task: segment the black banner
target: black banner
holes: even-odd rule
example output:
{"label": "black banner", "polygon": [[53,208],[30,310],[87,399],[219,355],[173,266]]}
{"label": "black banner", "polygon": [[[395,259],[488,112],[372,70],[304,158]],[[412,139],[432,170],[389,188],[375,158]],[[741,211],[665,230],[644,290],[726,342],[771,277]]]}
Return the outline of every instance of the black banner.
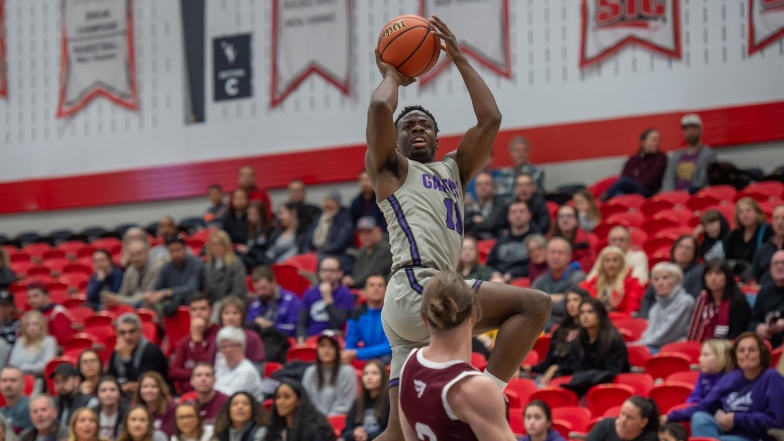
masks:
{"label": "black banner", "polygon": [[214,101],[220,101],[252,97],[251,82],[252,74],[251,67],[250,34],[233,35],[213,39],[214,94]]}

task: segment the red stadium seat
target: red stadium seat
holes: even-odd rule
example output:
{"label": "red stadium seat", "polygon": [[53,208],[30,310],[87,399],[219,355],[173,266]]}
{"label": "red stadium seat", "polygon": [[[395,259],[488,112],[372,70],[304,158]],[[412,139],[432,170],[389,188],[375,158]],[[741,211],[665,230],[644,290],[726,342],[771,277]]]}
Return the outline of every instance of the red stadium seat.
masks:
{"label": "red stadium seat", "polygon": [[275,275],[276,280],[280,286],[296,294],[301,297],[310,286],[310,281],[301,275],[300,275],[297,267],[291,265],[277,264],[273,264],[271,268]]}
{"label": "red stadium seat", "polygon": [[586,404],[593,417],[598,417],[603,415],[608,408],[621,405],[627,399],[635,394],[635,389],[630,386],[622,384],[600,384],[591,387],[586,395]]}
{"label": "red stadium seat", "polygon": [[51,245],[44,243],[32,243],[22,248],[22,252],[26,253],[33,258],[42,259],[44,254],[51,249]]}
{"label": "red stadium seat", "polygon": [[652,218],[657,212],[669,209],[673,207],[673,203],[669,201],[663,200],[659,200],[649,199],[641,206],[640,210],[645,217]]}
{"label": "red stadium seat", "polygon": [[689,371],[691,362],[687,356],[677,353],[661,353],[652,357],[646,362],[645,371],[656,380],[665,378],[674,372]]}
{"label": "red stadium seat", "polygon": [[78,251],[86,246],[85,242],[79,241],[67,241],[57,245],[56,249],[63,251],[67,256],[76,257]]}
{"label": "red stadium seat", "polygon": [[660,352],[665,353],[679,353],[687,356],[692,364],[698,364],[702,346],[702,342],[683,341],[685,342],[675,342],[667,344],[661,347]]}
{"label": "red stadium seat", "polygon": [[628,208],[639,209],[645,201],[644,196],[637,194],[628,194],[616,196],[604,203],[607,205],[618,205]]}
{"label": "red stadium seat", "polygon": [[157,312],[151,309],[145,308],[139,308],[136,312],[142,322],[157,322]]}
{"label": "red stadium seat", "polygon": [[620,406],[614,406],[610,408],[607,409],[601,417],[606,418],[615,418],[619,416],[622,405],[618,405]]}
{"label": "red stadium seat", "polygon": [[487,360],[484,355],[476,352],[471,352],[471,365],[481,371],[484,370],[487,365]]}
{"label": "red stadium seat", "polygon": [[617,375],[613,381],[613,384],[620,384],[632,387],[634,390],[634,394],[647,397],[654,384],[654,380],[650,375],[642,373],[622,373]]}
{"label": "red stadium seat", "polygon": [[83,274],[89,277],[92,273],[92,269],[86,265],[78,264],[70,264],[63,268],[62,274]]}
{"label": "red stadium seat", "polygon": [[85,247],[81,248],[76,251],[76,257],[77,259],[82,258],[91,258],[94,253],[95,253],[96,249],[94,246],[90,245],[86,245]]}
{"label": "red stadium seat", "polygon": [[47,267],[43,266],[32,266],[27,269],[26,274],[28,276],[37,276],[41,275],[48,276],[51,274],[51,269]]}
{"label": "red stadium seat", "polygon": [[636,210],[625,210],[625,211],[618,213],[613,214],[606,219],[606,222],[611,223],[615,222],[628,227],[640,227],[645,220],[645,216],[640,212]]}
{"label": "red stadium seat", "polygon": [[557,377],[551,380],[548,384],[548,386],[553,387],[559,386],[564,384],[568,384],[572,380],[572,376],[560,376],[562,377]]}
{"label": "red stadium seat", "polygon": [[91,317],[95,314],[94,310],[88,307],[77,306],[69,308],[67,307],[69,315],[74,323],[77,323],[81,325],[84,325],[87,318]]}
{"label": "red stadium seat", "polygon": [[736,194],[733,199],[735,202],[744,197],[749,197],[759,202],[763,202],[768,200],[781,198],[784,193],[784,184],[776,181],[766,181],[752,184],[737,193]]}
{"label": "red stadium seat", "polygon": [[538,355],[539,360],[544,360],[546,357],[550,347],[551,337],[547,335],[542,335],[537,338],[534,344],[532,351]]}
{"label": "red stadium seat", "polygon": [[345,427],[346,423],[346,414],[340,414],[338,415],[332,415],[328,417],[328,420],[335,432],[336,438],[339,439],[341,438],[342,432]]}
{"label": "red stadium seat", "polygon": [[637,341],[642,335],[647,328],[649,322],[645,319],[631,317],[627,319],[623,319],[613,320],[613,324],[619,329],[625,329],[629,331],[634,339],[633,341]]}
{"label": "red stadium seat", "polygon": [[74,294],[67,299],[62,302],[62,304],[66,309],[70,309],[82,306],[86,301],[87,299],[85,294]]}
{"label": "red stadium seat", "polygon": [[513,412],[515,413],[510,412],[508,416],[509,420],[510,427],[513,433],[519,438],[525,434],[524,422],[522,412]]}
{"label": "red stadium seat", "polygon": [[79,334],[72,336],[69,340],[66,340],[63,344],[63,349],[67,351],[68,350],[78,350],[83,351],[86,349],[92,348],[94,342],[95,341],[91,339]]}
{"label": "red stadium seat", "polygon": [[784,348],[779,348],[773,351],[772,352],[772,366],[777,366],[781,358]]}
{"label": "red stadium seat", "polygon": [[656,219],[652,219],[648,220],[642,224],[641,228],[649,237],[649,239],[656,236],[660,232],[667,229],[679,227],[685,225],[688,221],[689,217],[685,217],[682,222],[680,221],[675,221],[671,219],[664,218]]}
{"label": "red stadium seat", "polygon": [[47,258],[43,263],[43,265],[52,271],[58,274],[62,273],[65,267],[66,267],[73,262],[65,258]]}
{"label": "red stadium seat", "polygon": [[105,238],[101,238],[93,240],[90,245],[96,249],[100,249],[108,251],[113,254],[113,248],[119,245],[121,248],[122,244],[120,239],[109,237]]}
{"label": "red stadium seat", "polygon": [[169,317],[165,316],[163,320],[164,333],[167,337],[168,341],[167,352],[169,354],[173,352],[180,339],[190,333],[190,316],[188,307],[184,306],[179,306],[174,316]]}
{"label": "red stadium seat", "polygon": [[263,404],[265,408],[268,412],[271,412],[273,408],[274,404],[274,399],[270,398],[263,402]]}
{"label": "red stadium seat", "polygon": [[89,279],[89,275],[86,275],[80,272],[77,273],[61,274],[58,278],[59,281],[71,287],[75,288],[79,290],[83,290],[87,286]]}
{"label": "red stadium seat", "polygon": [[513,286],[519,287],[526,288],[530,287],[531,283],[530,279],[526,277],[521,277],[510,281],[509,284]]}
{"label": "red stadium seat", "polygon": [[28,260],[16,261],[11,261],[9,265],[13,273],[19,275],[23,276],[27,275],[28,271],[33,268],[37,267],[36,263],[29,260],[29,256],[24,255],[28,257]]}
{"label": "red stadium seat", "polygon": [[552,422],[552,429],[556,431],[565,439],[569,439],[569,433],[572,432],[572,424],[566,420],[558,419],[554,418]]}
{"label": "red stadium seat", "polygon": [[521,400],[517,392],[506,388],[503,392],[508,402],[509,412],[522,412],[523,405]]}
{"label": "red stadium seat", "polygon": [[700,372],[695,370],[693,371],[682,371],[673,373],[667,376],[665,380],[667,382],[677,382],[695,385],[699,377]]}
{"label": "red stadium seat", "polygon": [[546,402],[551,409],[566,406],[577,406],[578,402],[578,398],[576,394],[570,390],[563,389],[558,387],[547,386],[547,387],[540,389],[533,393],[530,397],[531,400],[540,400]]}
{"label": "red stadium seat", "polygon": [[84,322],[85,326],[89,327],[106,326],[113,326],[114,318],[113,316],[104,312],[96,312],[91,316],[87,317]]}
{"label": "red stadium seat", "polygon": [[622,213],[630,209],[629,208],[619,204],[615,205],[611,205],[606,203],[599,206],[600,212],[602,219],[607,219],[612,216],[618,214]]}
{"label": "red stadium seat", "polygon": [[517,395],[521,403],[529,404],[531,394],[537,391],[537,387],[535,382],[533,380],[520,378],[521,379],[512,379],[508,384],[506,390],[515,392]]}
{"label": "red stadium seat", "polygon": [[666,238],[655,237],[653,238],[649,238],[643,245],[643,249],[647,255],[652,255],[664,253],[669,253],[674,243],[674,239]]}
{"label": "red stadium seat", "polygon": [[594,229],[593,232],[599,239],[599,245],[600,249],[607,245],[606,240],[610,231],[617,226],[627,226],[617,222],[612,222],[600,221]]}
{"label": "red stadium seat", "polygon": [[661,414],[669,412],[672,407],[685,403],[687,398],[690,396],[693,388],[693,384],[670,382],[666,382],[656,386],[650,391],[650,397],[657,405]]}
{"label": "red stadium seat", "polygon": [[315,273],[317,272],[318,264],[316,253],[304,253],[292,257],[283,262],[285,264],[291,265],[303,270],[310,272]]}
{"label": "red stadium seat", "polygon": [[697,192],[694,196],[705,195],[711,196],[721,200],[731,201],[734,197],[737,192],[736,188],[730,185],[717,185],[713,186],[706,187]]}
{"label": "red stadium seat", "polygon": [[187,392],[181,395],[178,401],[181,404],[187,401],[191,401],[196,402],[198,401],[198,393],[195,391],[190,391],[192,392]]}
{"label": "red stadium seat", "polygon": [[670,203],[672,206],[683,205],[690,199],[690,194],[686,191],[670,191],[666,192],[661,192],[649,198],[646,202],[655,202],[664,201]]}
{"label": "red stadium seat", "polygon": [[[577,432],[585,432],[591,420],[591,413],[587,408],[578,406],[568,406],[552,409],[552,415],[553,419],[561,420],[569,422],[572,425],[571,430]],[[564,438],[568,439],[570,438],[566,437]]]}
{"label": "red stadium seat", "polygon": [[527,355],[525,359],[523,361],[521,365],[524,366],[533,366],[539,363],[539,358],[537,353],[532,351],[530,351]]}
{"label": "red stadium seat", "polygon": [[657,264],[661,262],[666,262],[670,261],[670,256],[669,252],[660,251],[648,256],[649,270],[653,268]]}
{"label": "red stadium seat", "polygon": [[283,368],[283,365],[279,363],[273,362],[268,362],[270,361],[266,362],[265,361],[264,370],[263,376],[266,378],[268,377],[273,373]]}
{"label": "red stadium seat", "polygon": [[152,343],[157,346],[159,345],[159,336],[158,329],[156,324],[152,322],[148,322],[142,321],[142,332],[146,339]]}
{"label": "red stadium seat", "polygon": [[588,189],[593,195],[597,199],[605,192],[618,180],[618,176],[609,176],[604,178],[603,178],[591,185]]}
{"label": "red stadium seat", "polygon": [[692,196],[686,203],[687,208],[693,211],[704,211],[710,208],[719,205],[724,201],[727,201],[727,199],[722,199],[710,194],[699,194],[699,193]]}
{"label": "red stadium seat", "polygon": [[287,361],[299,360],[306,362],[315,362],[316,358],[316,347],[304,345],[304,346],[293,347],[288,351],[287,356]]}
{"label": "red stadium seat", "polygon": [[55,259],[65,259],[66,257],[66,253],[60,249],[56,248],[52,248],[54,249],[50,249],[43,254],[42,259],[46,261],[48,260]]}
{"label": "red stadium seat", "polygon": [[24,394],[29,397],[32,393],[34,388],[35,382],[35,376],[34,376],[30,374],[25,374],[24,377],[25,383],[24,390]]}
{"label": "red stadium seat", "polygon": [[629,361],[633,369],[643,370],[646,363],[651,357],[650,351],[648,347],[639,345],[634,345],[632,346],[627,346],[627,349]]}

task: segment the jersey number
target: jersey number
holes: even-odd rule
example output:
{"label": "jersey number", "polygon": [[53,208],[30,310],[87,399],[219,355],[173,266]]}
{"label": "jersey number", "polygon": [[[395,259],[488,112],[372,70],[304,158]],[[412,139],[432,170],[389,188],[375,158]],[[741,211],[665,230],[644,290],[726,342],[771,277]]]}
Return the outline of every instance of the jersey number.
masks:
{"label": "jersey number", "polygon": [[418,439],[424,441],[437,441],[437,437],[430,427],[422,423],[416,423],[415,428],[417,435]]}
{"label": "jersey number", "polygon": [[444,203],[447,212],[446,223],[447,228],[455,231],[459,234],[463,235],[463,218],[458,205],[453,200],[449,198],[445,198]]}

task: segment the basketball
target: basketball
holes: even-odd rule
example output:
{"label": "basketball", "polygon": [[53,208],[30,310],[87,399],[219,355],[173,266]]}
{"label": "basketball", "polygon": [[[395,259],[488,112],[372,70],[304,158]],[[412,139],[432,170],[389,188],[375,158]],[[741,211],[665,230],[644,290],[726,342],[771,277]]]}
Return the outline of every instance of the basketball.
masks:
{"label": "basketball", "polygon": [[441,43],[439,38],[431,33],[431,23],[426,19],[416,15],[403,15],[395,18],[386,24],[379,35],[378,44],[378,50],[382,61],[393,66],[402,74],[410,78],[422,75],[430,70],[437,63],[441,49]]}

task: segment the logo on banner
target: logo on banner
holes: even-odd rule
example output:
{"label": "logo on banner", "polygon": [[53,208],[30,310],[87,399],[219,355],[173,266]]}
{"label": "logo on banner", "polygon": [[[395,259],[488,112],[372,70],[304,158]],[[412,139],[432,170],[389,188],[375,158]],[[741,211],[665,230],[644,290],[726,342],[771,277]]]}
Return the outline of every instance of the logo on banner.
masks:
{"label": "logo on banner", "polygon": [[243,98],[252,96],[251,87],[252,72],[251,67],[250,34],[243,34],[213,39],[214,92],[214,100],[219,101]]}
{"label": "logo on banner", "polygon": [[681,59],[679,0],[582,0],[582,34],[580,64],[581,69],[615,53],[625,46],[631,44],[636,44],[653,51],[677,59]]}
{"label": "logo on banner", "polygon": [[[428,17],[433,13],[437,14],[445,22],[458,38],[458,43],[462,52],[478,61],[482,65],[502,76],[507,78],[511,77],[511,61],[509,22],[509,9],[508,0],[479,0],[473,1],[451,0],[420,0],[420,7],[419,14],[423,17]],[[431,71],[419,77],[418,82],[421,87],[425,86],[444,70],[449,64],[448,58],[444,56]]]}
{"label": "logo on banner", "polygon": [[784,36],[784,0],[749,0],[749,30],[748,55],[751,55],[776,41]]}
{"label": "logo on banner", "polygon": [[272,75],[271,106],[275,107],[284,101],[310,74],[317,74],[336,87],[345,95],[350,95],[350,79],[351,69],[353,0],[273,0],[272,29]]}
{"label": "logo on banner", "polygon": [[7,97],[7,72],[6,55],[5,32],[5,15],[4,0],[0,0],[0,97]]}
{"label": "logo on banner", "polygon": [[119,105],[132,110],[138,110],[138,97],[136,85],[133,28],[133,0],[62,0],[61,5],[62,48],[59,99],[57,117],[71,116],[89,103],[93,98],[102,95]]}

